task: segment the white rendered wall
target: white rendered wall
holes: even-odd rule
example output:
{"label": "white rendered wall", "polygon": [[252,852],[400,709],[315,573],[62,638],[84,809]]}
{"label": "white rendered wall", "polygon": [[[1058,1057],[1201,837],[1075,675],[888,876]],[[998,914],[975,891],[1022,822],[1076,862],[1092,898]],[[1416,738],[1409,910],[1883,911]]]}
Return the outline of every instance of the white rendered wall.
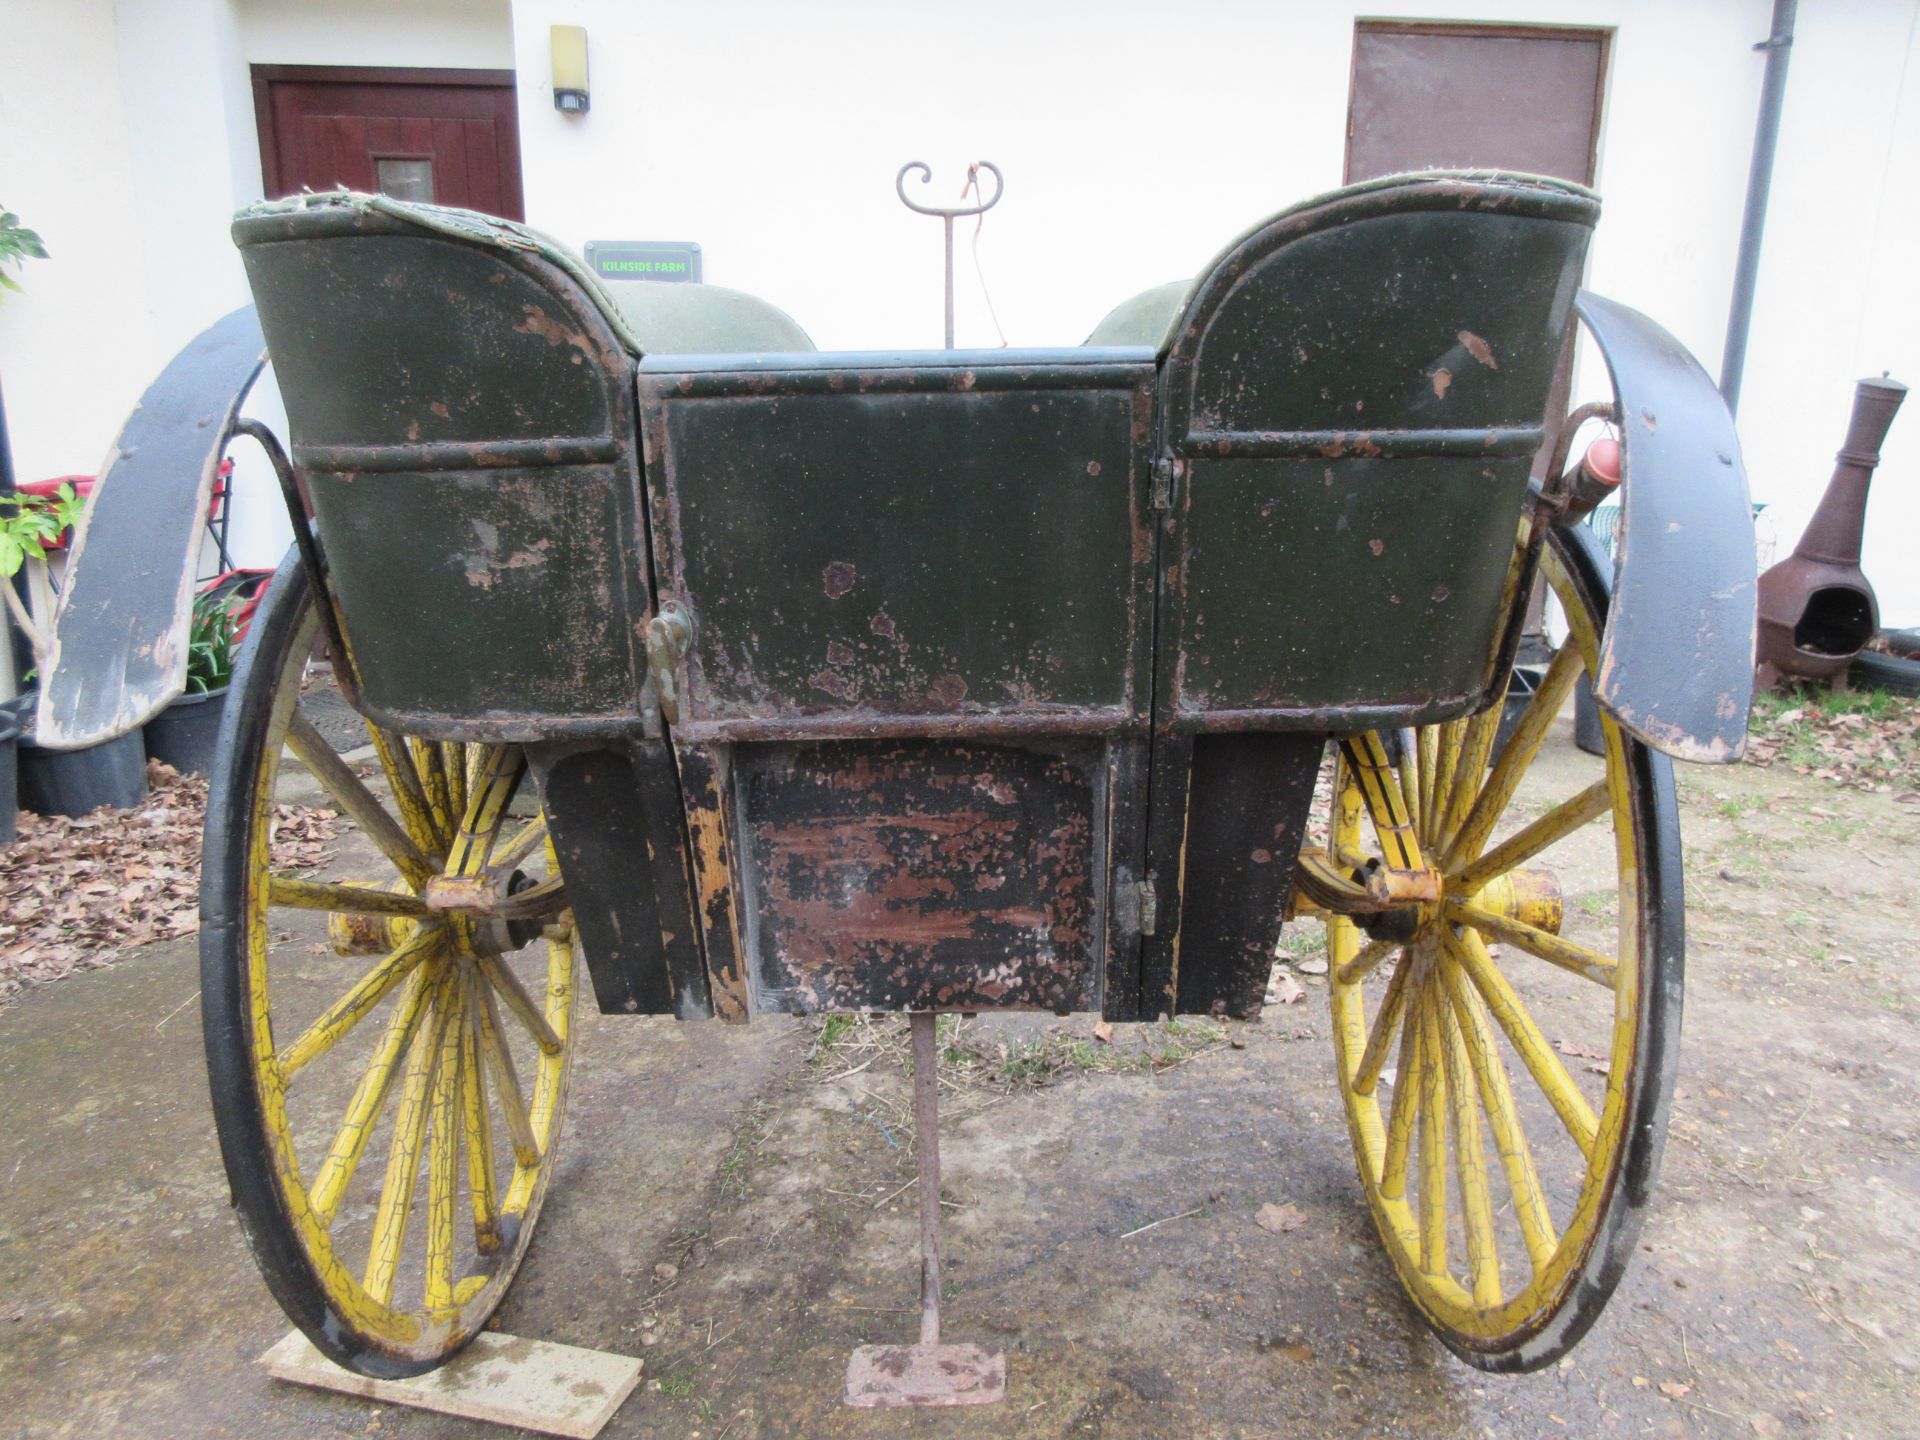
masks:
{"label": "white rendered wall", "polygon": [[[892,179],[904,160],[927,160],[940,198],[953,203],[967,159],[992,158],[1008,173],[1007,199],[988,217],[979,250],[1001,326],[1012,344],[1077,342],[1112,304],[1150,284],[1190,274],[1251,221],[1341,180],[1354,20],[1373,11],[1315,0],[1191,0],[1175,15],[1157,1],[981,0],[963,12],[870,0],[713,0],[695,7],[658,0],[514,0],[528,219],[576,246],[591,238],[696,240],[703,245],[707,280],[757,292],[791,312],[824,349],[940,343],[940,226],[899,206]],[[1913,24],[1920,0],[1810,0],[1802,8],[1740,421],[1756,498],[1773,505],[1785,550],[1824,486],[1855,377],[1886,368],[1920,383],[1920,297],[1908,258],[1920,213],[1920,77]],[[1659,318],[1718,375],[1764,59],[1770,0],[1404,0],[1393,16],[1614,28],[1597,182],[1607,204],[1591,257],[1590,284]],[[1890,623],[1920,621],[1920,566],[1904,561],[1902,536],[1920,524],[1920,400],[1895,429],[1871,513],[1867,565]],[[587,117],[564,118],[550,103],[548,26],[580,23],[589,31],[593,105]],[[959,343],[997,344],[962,225],[957,269]]]}
{"label": "white rendered wall", "polygon": [[317,65],[511,69],[515,63],[507,0],[239,0],[239,31],[248,62]]}

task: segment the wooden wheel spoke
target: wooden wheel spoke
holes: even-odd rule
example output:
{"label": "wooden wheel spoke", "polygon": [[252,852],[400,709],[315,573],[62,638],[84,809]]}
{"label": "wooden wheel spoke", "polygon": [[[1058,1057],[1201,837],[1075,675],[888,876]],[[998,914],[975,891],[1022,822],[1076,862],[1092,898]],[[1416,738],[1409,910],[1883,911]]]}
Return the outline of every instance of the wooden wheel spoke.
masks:
{"label": "wooden wheel spoke", "polygon": [[285,741],[301,762],[311,771],[339,806],[395,866],[416,891],[437,868],[413,838],[396,822],[362,781],[338,755],[296,706],[290,719]]}
{"label": "wooden wheel spoke", "polygon": [[1494,704],[1465,721],[1459,756],[1445,809],[1431,835],[1434,854],[1448,853],[1457,834],[1463,829],[1488,768],[1488,764],[1504,711],[1505,686]]}
{"label": "wooden wheel spoke", "polygon": [[1449,932],[1443,942],[1467,975],[1584,1156],[1592,1159],[1599,1124],[1591,1107],[1509,983],[1488,954],[1475,931]]}
{"label": "wooden wheel spoke", "polygon": [[1482,1003],[1452,956],[1443,959],[1442,978],[1473,1074],[1507,1181],[1515,1215],[1534,1275],[1543,1272],[1559,1246],[1549,1209],[1540,1186],[1531,1151],[1513,1101],[1505,1067],[1499,1056],[1494,1035]]}
{"label": "wooden wheel spoke", "polygon": [[1447,1161],[1449,1108],[1447,1074],[1430,987],[1423,986],[1421,994],[1410,1007],[1408,1024],[1417,1023],[1426,1060],[1420,1071],[1419,1184],[1419,1234],[1420,1268],[1431,1277],[1447,1274]]}
{"label": "wooden wheel spoke", "polygon": [[1392,1200],[1405,1196],[1412,1143],[1422,1108],[1421,1076],[1431,1057],[1426,1053],[1419,1025],[1412,1023],[1402,1025],[1398,1068],[1395,1076],[1380,1177],[1380,1192]]}
{"label": "wooden wheel spoke", "polygon": [[500,1029],[498,1014],[492,991],[488,986],[476,984],[471,1004],[479,1049],[493,1076],[493,1092],[499,1101],[518,1165],[530,1168],[539,1163],[540,1149],[526,1106],[515,1066]]}
{"label": "wooden wheel spoke", "polygon": [[532,1037],[543,1053],[554,1055],[563,1050],[563,1042],[510,968],[496,956],[482,956],[477,963],[480,973]]}
{"label": "wooden wheel spoke", "polygon": [[1358,952],[1335,969],[1335,981],[1340,984],[1354,984],[1371,972],[1383,961],[1401,948],[1400,942],[1391,940],[1374,940],[1369,942]]}
{"label": "wooden wheel spoke", "polygon": [[390,1305],[417,1188],[420,1154],[426,1135],[435,1074],[445,1029],[451,1018],[448,1000],[449,980],[443,976],[433,985],[431,1021],[415,1035],[395,1117],[387,1169],[377,1207],[364,1281],[368,1294],[379,1304]]}
{"label": "wooden wheel spoke", "polygon": [[520,785],[525,768],[524,752],[517,746],[488,746],[476,772],[475,785],[462,813],[460,823],[448,853],[447,873],[465,876],[475,875],[488,866],[488,856],[507,809]]}
{"label": "wooden wheel spoke", "polygon": [[1418,729],[1416,742],[1419,776],[1419,791],[1421,798],[1421,807],[1418,816],[1422,834],[1430,834],[1432,822],[1432,796],[1437,783],[1438,749],[1438,734],[1436,726],[1423,726]]}
{"label": "wooden wheel spoke", "polygon": [[496,1255],[501,1247],[492,1122],[472,1003],[473,982],[469,979],[463,991],[460,1020],[462,1095],[469,1192],[476,1248],[482,1255]]}
{"label": "wooden wheel spoke", "polygon": [[276,1057],[284,1083],[307,1064],[333,1047],[417,966],[440,953],[444,942],[444,928],[437,923],[422,924],[411,937],[366,973],[351,988]]}
{"label": "wooden wheel spoke", "polygon": [[463,816],[468,806],[469,746],[458,742],[440,742],[441,768],[446,777],[449,794],[449,816],[456,819]]}
{"label": "wooden wheel spoke", "polygon": [[1447,802],[1451,794],[1458,765],[1464,722],[1454,719],[1433,727],[1435,756],[1433,781],[1426,793],[1427,814],[1422,825],[1422,834],[1435,841],[1444,822]]}
{"label": "wooden wheel spoke", "polygon": [[431,970],[415,967],[390,1018],[380,1045],[369,1060],[339,1128],[309,1190],[309,1204],[322,1226],[330,1226],[364,1151],[369,1138],[399,1072],[401,1059],[412,1041],[427,1007]]}
{"label": "wooden wheel spoke", "polygon": [[1467,1048],[1460,1025],[1446,1001],[1444,988],[1438,984],[1432,986],[1445,1060],[1444,1070],[1451,1102],[1456,1170],[1473,1303],[1486,1308],[1499,1304],[1502,1296],[1500,1265],[1475,1090]]}
{"label": "wooden wheel spoke", "polygon": [[1423,806],[1420,784],[1421,778],[1417,735],[1414,728],[1401,728],[1395,733],[1400,757],[1397,773],[1406,812],[1417,827],[1422,822]]}
{"label": "wooden wheel spoke", "polygon": [[1477,855],[1505,810],[1585,664],[1570,637],[1556,653],[1458,831],[1445,850],[1444,868],[1451,869]]}
{"label": "wooden wheel spoke", "polygon": [[430,1310],[449,1308],[453,1295],[453,1261],[457,1192],[456,1161],[460,1133],[463,1126],[460,1105],[462,1025],[458,1024],[458,1001],[465,982],[456,974],[444,986],[446,1015],[440,1020],[440,1041],[430,1095],[429,1144],[427,1171],[427,1225],[423,1304]]}
{"label": "wooden wheel spoke", "polygon": [[522,862],[548,839],[546,819],[542,814],[526,822],[512,838],[496,848],[487,859],[487,866],[491,871],[509,870]]}
{"label": "wooden wheel spoke", "polygon": [[420,919],[436,919],[436,915],[417,896],[355,885],[312,881],[276,874],[268,877],[268,904],[278,907],[339,913],[397,916]]}
{"label": "wooden wheel spoke", "polygon": [[1514,918],[1485,910],[1462,901],[1448,900],[1446,908],[1450,918],[1497,938],[1554,965],[1611,990],[1617,982],[1617,961],[1591,949]]}
{"label": "wooden wheel spoke", "polygon": [[1373,731],[1341,738],[1340,749],[1359,787],[1363,801],[1381,844],[1386,863],[1395,869],[1419,870],[1424,864],[1413,817],[1407,810],[1402,791],[1379,735]]}
{"label": "wooden wheel spoke", "polygon": [[444,845],[435,831],[426,795],[420,777],[413,764],[404,739],[376,725],[368,724],[373,744],[404,826],[421,850],[436,857],[444,854]]}
{"label": "wooden wheel spoke", "polygon": [[1417,988],[1415,973],[1422,962],[1410,954],[1396,969],[1383,996],[1350,1087],[1358,1094],[1371,1094],[1376,1086],[1397,1029],[1401,1026],[1411,992]]}
{"label": "wooden wheel spoke", "polygon": [[414,769],[419,777],[432,827],[438,843],[437,848],[444,852],[452,843],[456,818],[441,750],[437,743],[409,736],[405,743]]}
{"label": "wooden wheel spoke", "polygon": [[1449,878],[1447,887],[1450,894],[1466,896],[1474,894],[1489,881],[1517,867],[1606,812],[1612,803],[1608,780],[1603,778],[1544,814]]}

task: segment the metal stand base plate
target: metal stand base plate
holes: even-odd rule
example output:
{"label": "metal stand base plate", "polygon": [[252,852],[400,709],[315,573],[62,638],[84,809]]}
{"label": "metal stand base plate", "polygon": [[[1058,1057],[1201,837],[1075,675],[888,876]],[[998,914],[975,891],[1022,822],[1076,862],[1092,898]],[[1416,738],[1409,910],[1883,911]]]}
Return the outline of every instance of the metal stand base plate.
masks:
{"label": "metal stand base plate", "polygon": [[867,1345],[856,1348],[849,1364],[844,1401],[850,1407],[881,1408],[955,1406],[998,1402],[1005,1397],[1005,1360],[1002,1351],[968,1343],[925,1345]]}

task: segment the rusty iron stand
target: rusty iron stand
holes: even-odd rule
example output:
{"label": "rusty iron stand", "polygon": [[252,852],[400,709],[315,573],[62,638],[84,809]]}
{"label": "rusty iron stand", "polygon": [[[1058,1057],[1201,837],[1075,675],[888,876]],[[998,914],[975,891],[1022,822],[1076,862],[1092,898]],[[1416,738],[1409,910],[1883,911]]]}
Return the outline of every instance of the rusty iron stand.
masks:
{"label": "rusty iron stand", "polygon": [[1006,1396],[1004,1352],[969,1343],[941,1344],[941,1263],[939,1241],[940,1179],[936,1017],[930,1010],[910,1014],[914,1076],[914,1097],[921,1247],[921,1305],[919,1342],[912,1345],[865,1345],[855,1349],[848,1368],[844,1403],[859,1408],[950,1406],[998,1402]]}
{"label": "rusty iron stand", "polygon": [[998,203],[1004,190],[1004,179],[998,167],[991,162],[979,161],[969,167],[969,187],[979,194],[978,171],[985,170],[993,175],[996,185],[993,195],[970,207],[941,207],[918,204],[907,196],[905,185],[908,174],[918,170],[922,184],[931,184],[931,169],[924,162],[914,161],[903,166],[896,176],[896,193],[903,204],[916,213],[942,217],[944,223],[945,243],[945,277],[944,348],[955,349],[954,268],[954,218],[982,215]]}

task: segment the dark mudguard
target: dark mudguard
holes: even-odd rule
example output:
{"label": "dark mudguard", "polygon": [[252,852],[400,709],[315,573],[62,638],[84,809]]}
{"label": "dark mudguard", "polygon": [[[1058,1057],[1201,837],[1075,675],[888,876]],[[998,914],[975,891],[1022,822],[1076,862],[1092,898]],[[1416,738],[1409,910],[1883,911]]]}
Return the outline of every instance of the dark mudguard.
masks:
{"label": "dark mudguard", "polygon": [[44,674],[36,722],[38,743],[54,749],[78,748],[118,737],[138,727],[184,692],[195,570],[215,473],[234,417],[265,362],[265,345],[253,306],[246,306],[206,329],[174,358],[145,392],[115,442],[78,532]]}
{"label": "dark mudguard", "polygon": [[1657,750],[1685,761],[1732,762],[1744,749],[1752,689],[1755,643],[1756,565],[1747,484],[1733,421],[1710,379],[1681,343],[1644,314],[1584,291],[1577,307],[1605,357],[1617,394],[1622,445],[1622,508],[1615,553],[1614,594],[1602,644],[1595,699],[1625,727]]}

